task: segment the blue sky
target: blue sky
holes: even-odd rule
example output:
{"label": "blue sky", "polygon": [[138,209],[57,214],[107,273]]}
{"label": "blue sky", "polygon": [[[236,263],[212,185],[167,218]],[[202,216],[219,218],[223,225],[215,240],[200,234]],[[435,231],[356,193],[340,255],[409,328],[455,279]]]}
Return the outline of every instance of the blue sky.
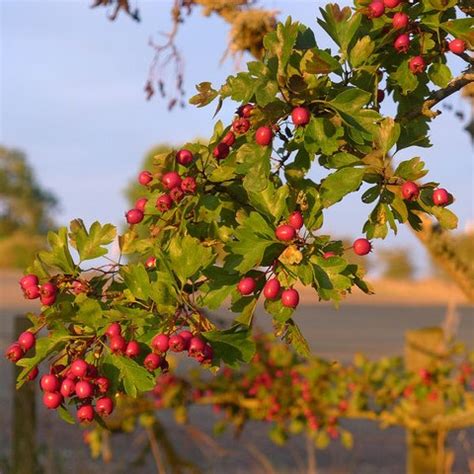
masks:
{"label": "blue sky", "polygon": [[[51,1],[0,0],[1,25],[0,102],[0,143],[26,152],[42,184],[50,189],[61,199],[61,210],[56,219],[61,224],[80,216],[90,223],[96,220],[121,224],[126,206],[123,191],[128,181],[136,175],[142,157],[153,144],[164,142],[175,144],[200,136],[208,136],[212,128],[212,108],[197,109],[191,106],[168,113],[164,103],[157,100],[145,101],[143,88],[152,53],[147,44],[149,37],[170,28],[168,1],[139,1],[143,21],[139,24],[123,16],[113,23],[108,20],[103,9],[90,10],[88,1]],[[411,149],[403,158],[420,155],[429,164],[431,180],[439,181],[457,197],[452,209],[459,215],[461,229],[474,218],[472,197],[473,169],[472,150],[469,137],[453,114],[446,112],[432,126],[432,149]],[[231,60],[219,65],[227,40],[228,26],[218,18],[202,18],[197,9],[180,32],[177,41],[185,58],[185,87],[188,97],[194,94],[194,84],[207,80],[219,85],[236,68]],[[325,231],[346,235],[358,235],[369,210],[357,197],[334,207],[326,220]],[[280,11],[280,19],[290,15],[314,27],[318,1],[266,1],[265,5]],[[422,270],[426,266],[423,252],[407,229],[402,228],[396,240],[392,237],[379,246],[414,246]],[[234,109],[229,103],[219,116],[228,123]],[[469,109],[458,96],[449,100],[455,108]],[[321,30],[317,35],[320,46],[327,47],[330,43]],[[454,57],[452,65],[455,72],[460,70],[461,61]],[[391,112],[388,104],[385,113]]]}

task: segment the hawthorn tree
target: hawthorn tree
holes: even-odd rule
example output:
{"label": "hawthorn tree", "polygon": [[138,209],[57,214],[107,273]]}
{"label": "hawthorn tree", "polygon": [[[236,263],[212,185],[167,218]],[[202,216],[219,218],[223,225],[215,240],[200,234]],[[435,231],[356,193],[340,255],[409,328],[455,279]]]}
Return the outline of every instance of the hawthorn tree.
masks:
{"label": "hawthorn tree", "polygon": [[[247,63],[247,70],[232,76],[218,90],[209,83],[201,83],[191,103],[200,107],[217,100],[217,112],[225,99],[239,103],[233,123],[217,122],[208,143],[189,143],[179,150],[156,155],[153,169],[142,171],[137,179],[143,187],[143,196],[125,216],[131,228],[118,238],[120,258],[114,261],[106,254],[117,233],[113,225],[95,223],[88,229],[79,218],[48,236],[50,250],[40,252],[19,283],[28,299],[39,298],[43,306],[38,314],[29,314],[33,326],[8,348],[6,356],[24,368],[18,379],[18,385],[35,378],[43,360],[49,369],[40,379],[44,404],[71,422],[70,407],[76,407],[79,422],[100,421],[113,411],[114,396],[122,391],[133,398],[154,388],[156,375],[168,369],[167,352],[186,352],[201,364],[215,369],[224,364],[234,368],[252,359],[256,345],[251,336],[254,311],[260,299],[272,320],[275,335],[288,342],[301,357],[309,356],[308,344],[292,316],[299,302],[298,285],[312,287],[320,299],[338,303],[355,287],[371,293],[358,266],[346,261],[344,244],[323,232],[325,211],[352,193],[359,192],[363,203],[371,207],[352,248],[357,255],[368,255],[375,239],[384,238],[404,222],[418,232],[424,216],[434,216],[444,229],[455,229],[458,218],[447,208],[454,197],[434,181],[419,182],[428,172],[418,156],[395,164],[398,152],[407,148],[429,146],[429,124],[438,114],[432,107],[473,80],[472,60],[465,51],[474,43],[473,20],[460,14],[456,0],[407,3],[399,0],[375,0],[368,4],[357,3],[354,9],[331,4],[320,10],[319,24],[337,44],[337,52],[319,49],[313,31],[290,18],[265,36],[263,59]],[[236,319],[229,323],[217,325],[207,313],[228,304]],[[447,61],[451,54],[466,60],[468,70],[453,79]],[[394,118],[383,114],[382,101],[389,94],[398,106]],[[123,262],[123,256],[135,254],[151,255],[140,262]],[[310,168],[318,167],[319,181],[308,178]],[[108,259],[104,265],[91,262],[100,257]],[[38,338],[43,327],[49,334]]]}

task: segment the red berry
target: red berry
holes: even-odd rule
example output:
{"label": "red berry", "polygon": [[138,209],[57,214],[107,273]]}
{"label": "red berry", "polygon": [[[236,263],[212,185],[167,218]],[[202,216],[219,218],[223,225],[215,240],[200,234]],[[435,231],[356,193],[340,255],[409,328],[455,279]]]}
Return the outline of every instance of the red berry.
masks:
{"label": "red berry", "polygon": [[27,299],[37,299],[40,295],[40,290],[39,286],[29,286],[24,289],[24,294]]}
{"label": "red berry", "polygon": [[399,4],[400,6],[401,1],[402,0],[383,0],[384,6],[387,8],[391,9],[396,8]]}
{"label": "red berry", "polygon": [[392,25],[394,29],[403,29],[407,27],[409,23],[409,19],[408,15],[402,12],[397,12],[393,17],[392,21]]}
{"label": "red berry", "polygon": [[59,380],[57,376],[53,374],[46,374],[41,377],[40,382],[40,386],[43,391],[48,392],[55,392],[59,390],[60,388],[60,384]]}
{"label": "red berry", "polygon": [[263,293],[265,298],[268,299],[275,299],[278,295],[280,291],[281,287],[279,280],[276,278],[272,278],[267,281],[263,289]]}
{"label": "red berry", "polygon": [[54,409],[58,408],[61,404],[63,400],[62,396],[59,392],[55,391],[53,392],[45,392],[43,396],[43,404],[49,409]]}
{"label": "red berry", "polygon": [[245,278],[241,279],[237,286],[237,288],[238,292],[242,295],[249,295],[253,293],[255,291],[256,285],[254,278],[250,277],[243,277]]}
{"label": "red berry", "polygon": [[453,40],[449,42],[448,46],[450,51],[456,54],[462,54],[466,49],[466,44],[463,40],[459,39],[453,39]]}
{"label": "red berry", "polygon": [[249,118],[254,108],[255,107],[251,104],[247,104],[240,106],[237,111],[237,114],[241,117],[245,118]]}
{"label": "red berry", "polygon": [[404,199],[410,201],[414,201],[418,198],[419,194],[419,188],[417,184],[411,181],[406,181],[401,187],[401,189],[402,195]]}
{"label": "red berry", "polygon": [[299,295],[298,291],[292,288],[288,289],[286,289],[282,291],[281,297],[281,301],[283,306],[292,308],[296,308],[299,302]]}
{"label": "red berry", "polygon": [[147,204],[148,200],[147,198],[141,198],[137,200],[135,204],[135,209],[138,209],[139,211],[144,212],[146,204]]}
{"label": "red berry", "polygon": [[36,286],[40,283],[37,276],[32,274],[28,274],[28,275],[23,276],[19,281],[21,288],[25,289],[31,286]]}
{"label": "red berry", "polygon": [[110,348],[113,353],[122,353],[125,351],[126,347],[127,344],[125,339],[120,335],[115,335],[110,338],[109,345]]}
{"label": "red berry", "polygon": [[273,137],[273,133],[271,128],[267,126],[261,126],[263,127],[259,127],[256,131],[255,140],[257,144],[263,146],[267,146],[271,144]]}
{"label": "red berry", "polygon": [[87,288],[85,283],[81,281],[77,280],[74,280],[72,283],[72,290],[74,294],[78,295],[87,292]]}
{"label": "red berry", "polygon": [[80,423],[90,423],[94,418],[94,410],[92,406],[92,405],[87,404],[80,407],[77,411],[77,417]]}
{"label": "red berry", "polygon": [[182,149],[177,152],[176,157],[177,162],[182,165],[185,166],[189,165],[193,160],[193,156],[192,152],[186,149]]}
{"label": "red berry", "polygon": [[7,349],[5,353],[5,357],[12,362],[16,363],[18,361],[24,356],[24,352],[19,344],[15,342],[10,345]]}
{"label": "red berry", "polygon": [[103,398],[99,398],[96,402],[96,411],[98,415],[103,417],[111,414],[114,408],[112,399],[109,397],[101,397]]}
{"label": "red berry", "polygon": [[168,172],[163,175],[161,180],[162,184],[166,189],[170,190],[177,187],[180,187],[182,181],[180,176],[178,172],[172,171],[173,172]]}
{"label": "red berry", "polygon": [[126,214],[126,219],[128,224],[137,224],[141,222],[144,218],[144,212],[139,209],[130,209]]}
{"label": "red berry", "polygon": [[184,196],[184,193],[179,186],[175,188],[171,189],[169,193],[169,196],[173,202],[178,203],[182,200]]}
{"label": "red berry", "polygon": [[25,331],[19,336],[18,341],[21,347],[25,352],[34,347],[36,339],[35,338],[34,334],[29,331]]}
{"label": "red berry", "polygon": [[410,71],[414,74],[418,74],[424,72],[426,65],[424,59],[420,56],[415,56],[410,59],[409,63],[409,67]]}
{"label": "red berry", "polygon": [[433,191],[432,199],[435,206],[444,206],[450,203],[450,198],[449,194],[446,189],[441,188],[439,188]]}
{"label": "red berry", "polygon": [[174,352],[180,352],[184,350],[186,344],[184,339],[179,335],[174,335],[170,337],[169,342],[169,349]]}
{"label": "red berry", "polygon": [[169,336],[168,336],[164,334],[158,334],[156,335],[155,335],[151,342],[151,346],[155,351],[163,353],[167,351],[169,348]]}
{"label": "red berry", "polygon": [[195,179],[192,177],[185,177],[182,182],[181,185],[181,190],[186,193],[195,194],[197,185]]}
{"label": "red berry", "polygon": [[250,127],[250,123],[248,119],[244,118],[240,118],[233,121],[232,125],[232,129],[235,133],[239,134],[243,134],[247,132],[248,131]]}
{"label": "red berry", "polygon": [[77,359],[70,365],[70,369],[69,369],[72,375],[79,378],[85,377],[87,373],[88,367],[88,366],[87,362],[82,359]]}
{"label": "red berry", "polygon": [[304,222],[303,216],[302,216],[301,212],[297,211],[295,211],[289,216],[288,220],[288,224],[294,228],[295,230],[299,230],[303,226]]}
{"label": "red berry", "polygon": [[324,251],[323,258],[326,259],[336,256],[335,252],[329,251],[325,252]]}
{"label": "red berry", "polygon": [[230,147],[235,143],[235,138],[236,140],[235,134],[231,131],[230,131],[223,137],[222,142],[223,143]]}
{"label": "red berry", "polygon": [[213,156],[218,160],[224,159],[228,156],[230,151],[229,147],[226,143],[222,142],[218,144],[217,145],[213,151]]}
{"label": "red berry", "polygon": [[377,18],[382,16],[384,14],[385,10],[385,6],[382,0],[373,0],[369,5],[368,9],[369,17],[373,18]]}
{"label": "red berry", "polygon": [[106,336],[111,337],[118,335],[121,335],[121,327],[119,323],[117,322],[112,322],[107,328],[105,332]]}
{"label": "red berry", "polygon": [[202,354],[198,355],[197,359],[200,364],[207,364],[212,363],[213,355],[213,351],[212,347],[208,344],[206,344],[203,350]]}
{"label": "red berry", "polygon": [[78,398],[82,399],[89,398],[93,395],[93,386],[88,381],[82,380],[75,384],[75,392]]}
{"label": "red berry", "polygon": [[198,355],[203,354],[204,349],[206,345],[204,341],[199,337],[195,336],[191,340],[190,339],[188,352],[191,357],[194,357]]}
{"label": "red berry", "polygon": [[99,392],[101,393],[105,393],[109,390],[110,384],[110,382],[108,378],[101,376],[103,377],[98,377],[95,381],[95,383]]}
{"label": "red berry", "polygon": [[96,379],[98,376],[98,371],[97,367],[91,364],[88,364],[86,376],[86,378],[90,380],[92,379]]}
{"label": "red berry", "polygon": [[372,247],[370,241],[365,238],[359,238],[354,241],[353,245],[353,249],[354,253],[360,256],[362,256],[366,255],[371,251]]}
{"label": "red berry", "polygon": [[187,350],[189,347],[190,340],[193,338],[193,334],[189,331],[188,330],[184,330],[179,333],[179,334],[183,340],[185,345],[184,346],[184,350]]}
{"label": "red berry", "polygon": [[292,121],[295,126],[304,126],[308,124],[310,120],[311,115],[309,110],[307,108],[299,106],[294,108],[291,114]]}
{"label": "red berry", "polygon": [[149,270],[155,269],[156,267],[157,261],[155,257],[151,256],[147,258],[147,259],[145,262],[145,267]]}
{"label": "red berry", "polygon": [[144,366],[147,370],[152,371],[156,370],[160,365],[162,361],[162,357],[159,355],[154,353],[150,353],[145,357],[144,362]]}
{"label": "red berry", "polygon": [[38,367],[36,366],[29,372],[28,376],[28,380],[30,381],[35,380],[38,375],[39,371]]}
{"label": "red berry", "polygon": [[129,341],[126,347],[125,351],[125,355],[131,358],[133,358],[137,357],[140,353],[140,346],[138,342],[133,340]]}
{"label": "red berry", "polygon": [[71,396],[75,393],[75,385],[74,381],[68,378],[67,378],[62,381],[61,385],[60,390],[61,395],[65,398],[67,398]]}
{"label": "red berry", "polygon": [[409,34],[401,34],[395,39],[394,44],[395,49],[400,53],[406,53],[408,50],[410,46],[410,39],[408,35]]}
{"label": "red berry", "polygon": [[55,296],[57,292],[57,288],[53,283],[49,282],[46,283],[40,286],[40,292],[42,296],[47,297]]}
{"label": "red berry", "polygon": [[142,185],[147,186],[153,179],[153,175],[148,171],[143,171],[139,174],[138,178],[138,182]]}
{"label": "red berry", "polygon": [[164,194],[159,197],[158,198],[156,202],[156,208],[161,212],[165,212],[169,210],[172,206],[173,202],[171,198],[168,194]]}
{"label": "red berry", "polygon": [[43,294],[40,298],[41,303],[46,306],[50,306],[54,304],[56,300],[56,295],[48,296],[43,296]]}
{"label": "red berry", "polygon": [[290,241],[294,239],[296,235],[296,231],[294,227],[290,225],[284,224],[279,226],[278,226],[276,230],[275,231],[275,235],[278,240],[283,241]]}
{"label": "red berry", "polygon": [[380,89],[378,89],[377,92],[377,103],[381,104],[380,103],[385,99],[385,94],[384,90]]}

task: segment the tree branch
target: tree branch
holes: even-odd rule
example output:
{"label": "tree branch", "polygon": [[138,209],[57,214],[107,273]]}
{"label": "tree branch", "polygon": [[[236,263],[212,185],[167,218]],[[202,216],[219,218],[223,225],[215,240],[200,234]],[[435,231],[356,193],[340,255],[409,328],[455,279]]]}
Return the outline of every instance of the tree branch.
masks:
{"label": "tree branch", "polygon": [[417,108],[402,116],[400,120],[408,121],[413,119],[420,115],[425,116],[429,118],[433,118],[441,114],[441,111],[433,111],[432,108],[440,102],[461,89],[468,84],[474,81],[474,67],[470,67],[467,71],[451,80],[447,87],[435,91],[422,103],[421,107]]}

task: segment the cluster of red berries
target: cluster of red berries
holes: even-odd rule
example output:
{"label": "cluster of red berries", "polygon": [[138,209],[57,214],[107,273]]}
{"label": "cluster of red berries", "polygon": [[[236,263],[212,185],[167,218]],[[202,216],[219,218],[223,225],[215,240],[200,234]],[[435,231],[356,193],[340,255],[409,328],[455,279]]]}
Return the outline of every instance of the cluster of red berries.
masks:
{"label": "cluster of red berries", "polygon": [[109,347],[112,353],[124,355],[131,358],[137,358],[140,354],[140,347],[139,343],[135,340],[131,340],[127,341],[122,334],[122,329],[120,323],[114,322],[109,325],[105,333],[108,339]]}
{"label": "cluster of red berries", "polygon": [[[76,415],[79,422],[91,422],[96,414],[102,417],[106,417],[112,413],[114,406],[112,398],[106,395],[110,387],[110,382],[108,378],[100,376],[96,367],[82,359],[76,359],[67,367],[60,365],[53,367],[51,373],[43,375],[40,380],[40,386],[43,391],[43,404],[49,409],[56,409],[63,404],[64,400],[68,398],[74,401],[77,407],[77,411]],[[95,398],[95,408],[93,404]]]}
{"label": "cluster of red berries", "polygon": [[[401,188],[401,192],[404,199],[408,201],[416,201],[418,198],[420,193],[420,189],[418,185],[411,181],[407,181],[402,184]],[[451,203],[453,199],[449,192],[443,188],[438,188],[433,191],[432,198],[433,204],[436,206],[445,206]]]}
{"label": "cluster of red berries", "polygon": [[[166,192],[159,196],[156,202],[156,208],[161,212],[165,212],[172,208],[173,203],[179,203],[183,198],[185,194],[193,194],[196,192],[197,184],[195,180],[192,176],[187,176],[183,177],[176,171],[171,171],[164,174],[161,178],[161,185]],[[148,202],[148,198],[142,197],[137,200],[133,209],[129,210],[126,214],[126,219],[129,224],[139,224],[144,218],[145,208]],[[191,151],[186,149],[180,149],[176,154],[176,162],[183,166],[189,166],[192,162],[194,157]],[[138,177],[138,182],[144,186],[148,187],[153,185],[154,177],[150,171],[142,171]]]}
{"label": "cluster of red berries", "polygon": [[[5,353],[5,357],[15,364],[18,361],[23,358],[27,351],[28,351],[34,347],[36,342],[36,338],[34,334],[29,331],[25,331],[18,337],[17,341],[12,343],[7,349]],[[31,381],[36,377],[38,373],[38,369],[36,368],[30,372],[29,377]]]}
{"label": "cluster of red berries", "polygon": [[28,274],[20,279],[19,283],[21,288],[23,291],[25,298],[30,299],[35,299],[40,298],[41,303],[46,306],[50,306],[56,301],[57,291],[57,287],[51,282],[47,282],[41,285],[39,284],[39,280],[37,276],[32,274]]}
{"label": "cluster of red berries", "polygon": [[[410,19],[408,15],[401,11],[397,11],[392,18],[392,26],[394,30],[407,30],[407,32],[398,35],[393,44],[398,53],[407,53],[410,47],[411,42],[410,35]],[[398,7],[405,2],[402,0],[373,0],[369,5],[366,10],[367,15],[371,18],[378,18],[382,16],[386,13],[386,9],[393,9]],[[425,71],[426,65],[425,59],[420,55],[412,57],[409,61],[409,69],[414,74],[419,74]],[[460,39],[454,39],[447,44],[450,51],[456,54],[462,54],[466,49],[466,45],[464,41]]]}
{"label": "cluster of red berries", "polygon": [[200,364],[208,364],[212,362],[213,356],[213,351],[211,346],[199,336],[195,336],[191,331],[183,330],[171,336],[162,333],[155,335],[151,342],[151,347],[153,352],[147,355],[144,360],[144,365],[150,372],[160,368],[164,371],[168,369],[168,363],[166,359],[166,352],[171,351],[177,353],[187,351],[189,357],[195,358]]}

